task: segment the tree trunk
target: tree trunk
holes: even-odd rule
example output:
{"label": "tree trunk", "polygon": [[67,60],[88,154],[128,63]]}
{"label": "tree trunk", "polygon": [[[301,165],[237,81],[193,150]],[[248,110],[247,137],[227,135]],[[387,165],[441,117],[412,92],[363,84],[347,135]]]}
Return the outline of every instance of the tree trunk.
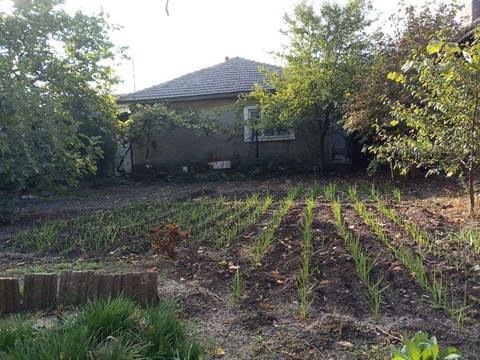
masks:
{"label": "tree trunk", "polygon": [[468,176],[469,200],[469,210],[470,216],[474,216],[475,214],[475,190],[474,177],[473,170],[469,170]]}
{"label": "tree trunk", "polygon": [[325,154],[324,150],[325,144],[325,138],[329,127],[330,119],[330,111],[328,106],[324,113],[324,118],[323,120],[319,118],[320,137],[319,140],[320,151],[319,162],[319,167],[320,175],[324,177],[325,165]]}

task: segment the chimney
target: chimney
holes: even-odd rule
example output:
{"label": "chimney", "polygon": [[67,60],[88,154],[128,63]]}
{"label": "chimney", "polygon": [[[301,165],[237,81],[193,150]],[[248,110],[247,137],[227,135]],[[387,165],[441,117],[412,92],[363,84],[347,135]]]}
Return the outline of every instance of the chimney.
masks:
{"label": "chimney", "polygon": [[475,21],[476,19],[480,18],[480,0],[469,0],[469,2],[467,6],[466,7],[466,24],[468,25],[472,25]]}
{"label": "chimney", "polygon": [[[230,59],[229,56],[225,56],[225,62],[229,60]],[[480,0],[479,0],[479,1],[480,1]]]}

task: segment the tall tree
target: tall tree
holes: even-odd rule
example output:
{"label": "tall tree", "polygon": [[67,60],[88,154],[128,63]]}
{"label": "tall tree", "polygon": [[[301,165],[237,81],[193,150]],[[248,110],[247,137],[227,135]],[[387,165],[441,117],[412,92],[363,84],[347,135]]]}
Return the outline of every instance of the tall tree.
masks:
{"label": "tall tree", "polygon": [[324,169],[324,143],[327,132],[340,117],[347,94],[356,91],[359,84],[352,80],[357,78],[353,74],[362,71],[370,52],[372,43],[372,34],[367,31],[372,22],[368,18],[371,5],[367,0],[349,0],[346,5],[330,2],[323,2],[317,10],[313,5],[303,2],[296,6],[292,15],[284,16],[287,28],[284,32],[288,39],[288,43],[279,55],[285,64],[282,73],[273,72],[268,75],[268,84],[276,90],[274,92],[268,91],[266,87],[258,86],[252,96],[258,101],[262,111],[262,127],[272,127],[276,126],[305,129],[319,135],[318,162],[322,174]]}
{"label": "tall tree", "polygon": [[365,72],[354,73],[359,79],[355,81],[361,85],[357,92],[350,92],[344,108],[345,115],[342,121],[344,127],[349,133],[356,134],[362,142],[370,143],[376,139],[373,124],[383,119],[388,119],[389,109],[384,102],[400,98],[405,100],[409,96],[400,85],[387,79],[387,74],[393,71],[399,71],[403,65],[413,52],[423,51],[432,37],[437,35],[447,39],[455,39],[458,35],[461,28],[459,13],[463,7],[456,1],[440,2],[436,0],[429,0],[420,6],[410,5],[403,0],[398,3],[398,10],[390,17],[386,27],[392,30],[383,34],[377,42],[375,48],[370,57]]}
{"label": "tall tree", "polygon": [[470,215],[475,213],[475,176],[480,165],[480,41],[479,32],[475,40],[461,49],[458,44],[433,39],[427,47],[427,52],[417,53],[402,67],[402,71],[389,73],[389,78],[399,83],[410,96],[408,101],[397,100],[389,102],[390,118],[388,123],[378,123],[376,129],[380,142],[368,148],[380,160],[389,162],[404,175],[416,166],[428,170],[427,175],[443,173],[467,180],[470,203]]}
{"label": "tall tree", "polygon": [[113,141],[115,122],[114,99],[109,95],[111,87],[117,80],[110,65],[118,53],[109,38],[110,27],[104,14],[88,16],[80,12],[70,15],[62,8],[63,0],[15,0],[12,14],[0,13],[0,159],[0,195],[12,194],[34,185],[64,183],[74,185],[82,175],[96,172],[99,160],[107,155],[112,159],[112,151],[116,150]]}

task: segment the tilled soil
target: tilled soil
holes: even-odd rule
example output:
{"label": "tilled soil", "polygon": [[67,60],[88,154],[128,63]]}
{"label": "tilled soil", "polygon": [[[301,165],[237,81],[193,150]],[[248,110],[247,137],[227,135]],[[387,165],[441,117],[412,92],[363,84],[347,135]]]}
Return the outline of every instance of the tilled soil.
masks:
{"label": "tilled soil", "polygon": [[[333,221],[330,205],[319,196],[315,205],[313,254],[311,260],[312,301],[308,318],[302,321],[298,315],[297,277],[301,247],[301,223],[303,216],[304,201],[297,201],[283,220],[266,255],[257,266],[252,263],[254,243],[258,235],[267,228],[280,202],[278,197],[273,206],[231,244],[221,249],[214,249],[211,236],[195,242],[177,246],[174,258],[152,252],[136,254],[107,254],[101,257],[68,257],[30,253],[16,253],[6,249],[0,255],[0,273],[21,277],[21,271],[60,271],[54,267],[61,263],[70,268],[93,268],[103,272],[139,270],[156,271],[160,272],[159,291],[162,297],[174,300],[180,304],[194,331],[212,349],[218,346],[225,351],[224,359],[388,359],[390,345],[400,346],[399,338],[422,330],[437,337],[442,347],[450,345],[460,348],[467,359],[474,359],[480,349],[480,323],[478,315],[478,304],[474,303],[467,313],[465,323],[462,327],[446,314],[430,305],[427,294],[416,284],[415,279],[363,222],[349,203],[342,204],[342,212],[349,230],[357,236],[372,259],[377,260],[372,277],[381,281],[384,288],[380,318],[374,319],[365,298],[364,286],[356,275],[355,264]],[[231,284],[237,266],[241,275],[241,297],[236,305],[231,302]],[[279,181],[275,186],[268,184],[258,185],[257,190],[281,191],[289,184]],[[429,270],[445,267],[441,259],[432,257],[425,260]],[[397,233],[403,232],[384,219],[386,231],[395,239]],[[455,269],[448,269],[448,274],[460,284],[463,275]],[[432,212],[429,218],[420,217],[419,224],[432,223],[436,215]],[[450,225],[441,220],[436,228],[444,226],[447,231]],[[197,189],[189,189],[185,194],[197,194]],[[226,193],[213,188],[213,193]]]}

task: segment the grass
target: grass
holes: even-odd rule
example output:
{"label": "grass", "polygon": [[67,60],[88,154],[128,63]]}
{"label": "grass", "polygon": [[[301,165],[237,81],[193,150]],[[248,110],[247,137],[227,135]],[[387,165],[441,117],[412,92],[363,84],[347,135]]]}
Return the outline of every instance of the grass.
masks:
{"label": "grass", "polygon": [[139,308],[130,301],[123,298],[94,301],[79,310],[78,314],[54,321],[51,325],[45,326],[38,325],[35,321],[22,318],[11,317],[0,321],[0,359],[59,359],[70,360],[113,359],[169,359],[194,360],[201,359],[204,351],[202,346],[190,336],[185,322],[179,319],[175,306],[166,302],[144,309]]}
{"label": "grass", "polygon": [[414,274],[415,281],[429,294],[433,306],[441,309],[453,317],[458,322],[462,324],[464,320],[465,312],[468,308],[465,295],[463,301],[460,301],[455,298],[453,291],[449,291],[448,286],[445,282],[442,275],[439,271],[434,271],[430,280],[426,266],[424,264],[422,257],[409,250],[402,244],[398,246],[392,241],[374,216],[372,215],[363,202],[356,201],[354,206],[355,210],[363,220],[391,251],[394,255],[403,265],[407,269],[409,273]]}
{"label": "grass", "polygon": [[313,247],[312,243],[314,238],[313,228],[314,206],[315,202],[313,197],[307,199],[303,215],[304,215],[304,219],[301,225],[302,233],[302,239],[301,250],[299,260],[300,267],[297,276],[297,280],[299,304],[299,314],[301,319],[305,319],[308,318],[310,306],[314,299],[312,295],[312,288],[310,276],[311,276],[311,264],[310,264],[312,255]]}
{"label": "grass", "polygon": [[[382,293],[384,289],[381,287],[382,277],[375,280],[373,278],[373,270],[376,266],[377,260],[371,260],[368,255],[368,254],[361,244],[359,239],[350,232],[347,228],[341,212],[341,206],[339,202],[334,200],[331,203],[332,210],[336,226],[340,234],[344,240],[355,263],[357,275],[364,285],[366,290],[365,292],[366,298],[373,316],[375,318],[379,317],[382,300]],[[349,194],[355,195],[355,188],[349,188],[348,190]]]}
{"label": "grass", "polygon": [[253,268],[259,265],[263,257],[267,252],[271,244],[274,240],[277,231],[281,223],[293,205],[296,199],[297,199],[303,194],[304,190],[303,184],[299,184],[288,191],[287,197],[281,204],[279,208],[274,213],[271,221],[269,225],[257,238],[255,242],[254,249]]}

